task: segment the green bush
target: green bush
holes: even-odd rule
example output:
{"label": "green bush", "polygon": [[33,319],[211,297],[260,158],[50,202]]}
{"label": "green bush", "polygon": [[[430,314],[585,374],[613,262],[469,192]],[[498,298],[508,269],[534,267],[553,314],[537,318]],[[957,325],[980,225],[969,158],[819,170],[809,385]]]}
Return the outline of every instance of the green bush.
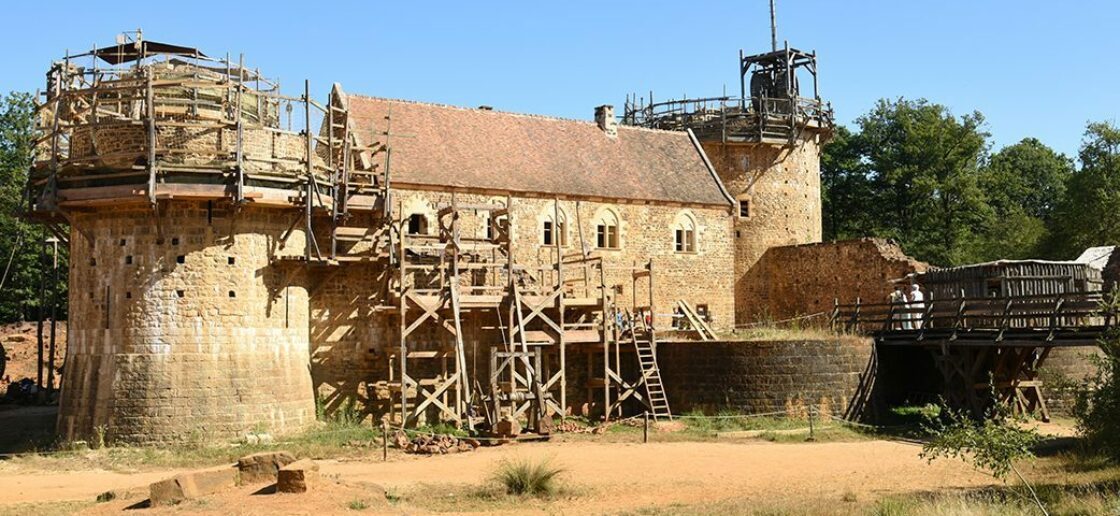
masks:
{"label": "green bush", "polygon": [[[1096,373],[1078,390],[1074,413],[1079,429],[1091,443],[1093,449],[1103,453],[1115,462],[1120,462],[1120,330],[1110,328],[1098,342],[1104,356],[1092,357],[1097,367]],[[1115,314],[1120,307],[1120,291],[1113,291],[1102,304],[1102,309]]]}
{"label": "green bush", "polygon": [[514,460],[502,460],[494,474],[495,480],[505,487],[507,493],[517,495],[545,496],[554,494],[557,489],[557,479],[565,470],[554,465],[551,459],[545,459],[536,461],[529,459],[518,459]]}

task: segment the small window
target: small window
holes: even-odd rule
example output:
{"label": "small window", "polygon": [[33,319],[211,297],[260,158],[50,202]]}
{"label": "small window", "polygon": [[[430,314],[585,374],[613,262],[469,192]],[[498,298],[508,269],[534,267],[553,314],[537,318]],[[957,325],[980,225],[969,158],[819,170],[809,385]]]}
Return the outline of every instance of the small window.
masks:
{"label": "small window", "polygon": [[120,239],[119,241],[119,245],[121,246],[125,246],[127,244],[127,240],[125,239]]}
{"label": "small window", "polygon": [[603,210],[601,214],[596,219],[596,247],[602,249],[620,249],[619,232],[619,220],[612,210]]}
{"label": "small window", "polygon": [[178,264],[184,264],[185,262],[185,255],[180,255],[178,256],[177,256],[176,260]]}
{"label": "small window", "polygon": [[228,292],[228,297],[231,298],[235,298],[236,296],[236,295],[235,291],[231,290],[229,291]]}
{"label": "small window", "polygon": [[695,253],[697,249],[697,232],[696,223],[691,214],[683,211],[677,218],[673,226],[674,244],[674,250],[679,253]]}
{"label": "small window", "polygon": [[130,291],[126,291],[125,296],[126,299],[131,299],[132,297],[132,295]]}
{"label": "small window", "polygon": [[695,232],[691,229],[675,229],[675,249],[677,252],[688,253],[695,252]]}
{"label": "small window", "polygon": [[711,322],[711,316],[710,312],[709,305],[705,304],[696,304],[696,312],[700,319],[705,322]]}
{"label": "small window", "polygon": [[619,249],[618,238],[618,229],[617,225],[601,224],[597,226],[597,247],[604,249]]}
{"label": "small window", "polygon": [[563,221],[557,224],[550,220],[545,220],[543,224],[542,244],[548,246],[558,245],[563,246],[567,246],[566,237],[565,225]]}
{"label": "small window", "polygon": [[412,235],[426,235],[428,232],[428,228],[427,219],[421,214],[411,214],[407,221],[407,234]]}
{"label": "small window", "polygon": [[750,218],[750,199],[738,199],[738,212],[740,218]]}
{"label": "small window", "polygon": [[228,265],[234,265],[236,261],[235,259],[236,258],[231,256],[227,258],[227,261]]}
{"label": "small window", "polygon": [[175,246],[179,245],[180,241],[181,240],[177,237],[173,237],[171,240],[171,245]]}
{"label": "small window", "polygon": [[130,265],[133,264],[133,256],[131,255],[129,255],[125,257],[125,263],[126,265]]}
{"label": "small window", "polygon": [[185,291],[183,290],[176,290],[176,294],[178,298],[182,298],[185,297]]}

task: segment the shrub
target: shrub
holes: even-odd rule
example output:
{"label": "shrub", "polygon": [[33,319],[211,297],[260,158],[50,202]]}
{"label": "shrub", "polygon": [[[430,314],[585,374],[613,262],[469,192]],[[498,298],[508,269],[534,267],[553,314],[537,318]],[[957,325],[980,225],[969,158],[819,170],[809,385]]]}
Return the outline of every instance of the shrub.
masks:
{"label": "shrub", "polygon": [[[1120,328],[1107,330],[1098,343],[1104,355],[1093,359],[1098,371],[1078,390],[1074,411],[1079,429],[1093,445],[1093,449],[1098,450],[1115,462],[1120,462]],[[1115,314],[1120,307],[1120,290],[1114,290],[1102,303],[1102,311]]]}
{"label": "shrub", "polygon": [[554,465],[551,459],[535,460],[529,459],[502,460],[493,476],[497,482],[505,487],[507,494],[521,495],[544,496],[553,494],[556,490],[558,477],[563,473],[563,469]]}

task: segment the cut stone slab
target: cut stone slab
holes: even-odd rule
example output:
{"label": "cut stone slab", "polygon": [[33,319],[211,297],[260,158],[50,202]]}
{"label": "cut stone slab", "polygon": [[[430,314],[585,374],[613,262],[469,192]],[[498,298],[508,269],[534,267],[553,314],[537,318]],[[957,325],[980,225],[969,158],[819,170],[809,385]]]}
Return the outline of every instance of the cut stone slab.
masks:
{"label": "cut stone slab", "polygon": [[271,483],[276,481],[279,470],[283,467],[297,461],[293,454],[285,451],[255,453],[241,458],[237,461],[237,468],[239,472],[239,483],[242,485],[258,483]]}
{"label": "cut stone slab", "polygon": [[150,504],[154,506],[173,504],[186,500],[194,499],[236,486],[238,469],[226,465],[225,467],[202,470],[181,474],[169,479],[154,483],[150,485],[149,494]]}
{"label": "cut stone slab", "polygon": [[288,493],[302,493],[307,491],[319,483],[319,465],[310,459],[301,459],[280,468],[277,478],[277,491]]}

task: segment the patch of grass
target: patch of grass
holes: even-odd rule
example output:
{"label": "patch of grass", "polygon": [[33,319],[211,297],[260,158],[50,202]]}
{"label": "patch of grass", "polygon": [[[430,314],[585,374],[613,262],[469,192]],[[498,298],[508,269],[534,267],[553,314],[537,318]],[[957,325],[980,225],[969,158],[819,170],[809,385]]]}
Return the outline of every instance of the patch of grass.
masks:
{"label": "patch of grass", "polygon": [[158,447],[109,446],[97,449],[60,447],[55,449],[19,456],[5,462],[11,466],[43,469],[66,470],[99,468],[128,473],[136,470],[175,467],[200,467],[234,462],[240,457],[253,453],[281,449],[288,451],[300,457],[317,458],[337,458],[362,456],[369,453],[368,448],[354,447],[351,443],[367,443],[381,440],[381,431],[367,424],[340,422],[329,422],[315,429],[270,443],[259,444],[227,443],[171,445]]}
{"label": "patch of grass", "polygon": [[563,468],[556,466],[551,458],[537,460],[529,459],[514,459],[501,461],[493,474],[493,479],[506,490],[507,494],[537,496],[551,496],[556,492],[559,476],[564,472]]}
{"label": "patch of grass", "polygon": [[33,514],[37,516],[61,516],[74,514],[91,507],[96,503],[92,501],[54,501],[52,502],[26,503],[0,506],[0,516],[25,516],[29,514]]}
{"label": "patch of grass", "polygon": [[367,509],[369,506],[365,501],[361,500],[352,500],[348,505],[349,510],[359,511]]}

